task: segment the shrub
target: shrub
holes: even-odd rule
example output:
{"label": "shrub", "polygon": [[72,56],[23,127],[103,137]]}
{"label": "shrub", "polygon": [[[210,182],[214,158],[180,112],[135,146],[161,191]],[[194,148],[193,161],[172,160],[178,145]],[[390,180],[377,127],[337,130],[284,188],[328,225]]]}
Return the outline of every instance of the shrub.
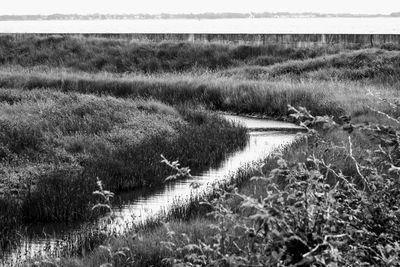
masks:
{"label": "shrub", "polygon": [[[398,149],[400,132],[391,126],[363,124],[352,124],[348,117],[342,117],[342,125],[338,125],[328,117],[314,117],[305,109],[292,109],[296,118],[310,130],[308,138],[309,154],[305,161],[288,161],[278,154],[277,167],[268,174],[252,178],[262,195],[245,195],[238,192],[222,192],[221,196],[207,204],[215,209],[209,214],[216,220],[210,223],[210,228],[215,230],[210,239],[204,240],[187,239],[183,244],[176,242],[175,233],[170,230],[168,239],[162,244],[171,252],[163,261],[164,264],[176,266],[196,265],[207,266],[313,266],[328,265],[353,266],[357,265],[374,266],[397,266],[400,262],[400,246],[398,241],[400,237],[400,218],[398,211],[400,188],[398,177],[400,170],[400,154]],[[354,171],[351,175],[347,175],[332,162],[328,162],[315,156],[322,150],[329,154],[344,150]],[[378,150],[367,152],[365,156],[355,155],[352,138],[355,132],[371,137]],[[327,131],[341,127],[348,134],[348,145],[343,147],[328,143],[320,135],[321,131]],[[232,197],[240,199],[240,209],[234,208],[226,201]],[[397,118],[392,118],[396,123],[400,124]],[[318,134],[313,128],[320,129]]]}

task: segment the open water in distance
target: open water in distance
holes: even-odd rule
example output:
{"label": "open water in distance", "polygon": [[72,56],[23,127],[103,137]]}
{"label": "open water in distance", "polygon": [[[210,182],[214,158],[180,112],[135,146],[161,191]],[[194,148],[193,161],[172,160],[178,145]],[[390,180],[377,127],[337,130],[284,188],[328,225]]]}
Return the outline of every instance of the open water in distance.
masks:
{"label": "open water in distance", "polygon": [[252,19],[249,18],[245,19],[204,19],[200,20],[194,19],[172,19],[164,20],[160,19],[140,20],[67,20],[7,21],[0,21],[0,33],[221,33],[232,33],[285,34],[310,34],[314,33],[337,34],[400,34],[400,18],[262,18]]}

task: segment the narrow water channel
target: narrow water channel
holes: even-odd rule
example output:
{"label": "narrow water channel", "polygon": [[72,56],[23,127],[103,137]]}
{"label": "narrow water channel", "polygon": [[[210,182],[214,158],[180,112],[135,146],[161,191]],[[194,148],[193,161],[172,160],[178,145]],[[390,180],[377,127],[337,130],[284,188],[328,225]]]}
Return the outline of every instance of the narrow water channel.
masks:
{"label": "narrow water channel", "polygon": [[[168,183],[163,187],[155,191],[138,190],[116,195],[121,202],[112,208],[115,219],[107,225],[107,229],[120,234],[129,229],[135,224],[146,220],[170,208],[174,203],[183,204],[188,201],[191,196],[207,192],[213,183],[227,179],[241,168],[259,162],[264,159],[271,153],[294,141],[296,137],[296,132],[301,131],[301,127],[288,123],[238,116],[224,115],[226,119],[242,125],[249,129],[249,137],[248,142],[244,149],[231,154],[216,168],[211,168],[206,171],[193,175],[191,179],[179,180]],[[64,246],[68,236],[72,236],[80,231],[83,225],[45,224],[37,224],[28,227],[21,237],[21,243],[19,247],[8,254],[0,261],[0,265],[12,266],[24,259],[37,256],[56,255],[59,248]],[[90,227],[94,228],[104,224],[104,217]],[[195,182],[200,186],[195,189],[190,185]]]}

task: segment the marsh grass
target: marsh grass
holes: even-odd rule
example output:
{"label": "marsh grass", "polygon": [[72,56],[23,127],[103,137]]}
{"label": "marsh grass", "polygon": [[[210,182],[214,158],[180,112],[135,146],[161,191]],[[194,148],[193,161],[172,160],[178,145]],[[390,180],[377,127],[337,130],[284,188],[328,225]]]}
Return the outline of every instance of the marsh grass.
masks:
{"label": "marsh grass", "polygon": [[[399,72],[398,67],[399,52],[375,49],[367,49],[302,60],[288,61],[267,67],[251,66],[241,66],[220,72],[208,72],[196,71],[179,73],[145,74],[125,74],[99,73],[93,74],[62,69],[44,70],[40,68],[24,68],[13,66],[3,67],[0,73],[0,87],[14,87],[27,89],[46,88],[68,92],[76,92],[134,98],[141,97],[146,98],[150,97],[173,105],[189,103],[201,104],[211,109],[250,114],[260,114],[276,118],[282,118],[287,117],[288,113],[285,107],[289,104],[306,107],[314,114],[327,114],[339,117],[355,105],[360,110],[354,110],[354,114],[368,113],[364,105],[357,104],[358,101],[370,101],[366,96],[366,91],[377,91],[389,97],[398,97],[396,87],[399,83],[397,72]],[[3,101],[19,101],[11,97]]]}
{"label": "marsh grass", "polygon": [[338,82],[345,81],[371,81],[377,84],[393,84],[398,83],[398,74],[400,71],[398,63],[400,56],[399,51],[389,51],[382,49],[364,49],[362,50],[341,52],[336,54],[319,56],[319,57],[302,60],[291,60],[266,67],[255,66],[246,66],[229,69],[221,72],[224,75],[244,79],[259,80],[263,80],[267,79],[271,80],[284,78],[296,80],[325,80]]}
{"label": "marsh grass", "polygon": [[[166,43],[159,44],[131,43],[125,40],[83,39],[72,37],[26,37],[16,40],[8,36],[2,36],[0,42],[2,68],[0,72],[0,124],[3,130],[0,136],[0,154],[4,181],[0,209],[5,214],[3,221],[6,229],[21,220],[74,220],[87,216],[86,209],[92,204],[90,180],[94,187],[96,175],[103,180],[106,188],[118,191],[140,186],[155,186],[159,181],[155,177],[166,177],[169,169],[159,165],[159,154],[195,169],[218,162],[225,153],[243,145],[245,130],[214,117],[202,108],[260,115],[288,120],[287,104],[306,107],[313,115],[330,115],[347,130],[335,129],[325,133],[321,127],[325,140],[312,147],[313,141],[284,153],[284,161],[306,161],[309,154],[333,165],[333,170],[362,183],[355,160],[368,166],[372,143],[365,135],[352,131],[353,126],[343,121],[350,117],[353,123],[383,123],[388,127],[393,127],[393,121],[387,116],[400,117],[400,111],[381,99],[399,100],[398,83],[399,55],[396,47],[346,52],[332,55],[326,50],[290,50],[277,47],[264,47],[178,44]],[[236,247],[244,247],[252,237],[246,233],[230,231],[236,225],[233,219],[227,225],[219,224],[211,230],[208,225],[222,222],[215,218],[203,218],[209,209],[199,204],[206,199],[195,197],[186,206],[176,205],[163,217],[171,219],[168,227],[162,227],[160,219],[146,224],[139,233],[132,233],[120,238],[107,239],[89,231],[84,230],[73,249],[65,251],[88,250],[105,241],[110,245],[112,253],[101,248],[95,249],[94,253],[82,259],[73,258],[83,253],[64,255],[61,266],[94,266],[113,261],[118,265],[127,265],[126,258],[109,258],[113,253],[126,246],[130,248],[128,255],[136,260],[135,266],[160,265],[163,259],[170,259],[192,261],[184,255],[195,255],[197,251],[185,248],[191,241],[217,244],[216,252],[240,253]],[[261,173],[243,172],[239,192],[258,199],[267,197],[265,183],[260,179],[247,182],[251,175],[262,177],[282,167],[277,163],[270,160]],[[239,211],[240,198],[231,197],[222,201],[231,209],[222,213],[241,222],[249,214]],[[278,185],[287,186],[285,176],[273,176]],[[231,234],[236,243],[225,247],[226,234]],[[351,132],[352,158],[348,152],[350,148],[347,131]],[[81,192],[82,196],[71,197],[71,190]],[[38,213],[26,211],[31,206],[37,207]],[[74,209],[63,208],[64,202],[69,203]],[[209,196],[222,196],[218,189]],[[12,211],[10,207],[18,207],[20,212]],[[193,110],[194,104],[203,106]],[[376,99],[371,94],[380,95]]]}
{"label": "marsh grass", "polygon": [[106,71],[115,73],[134,72],[144,72],[148,73],[161,72],[184,71],[198,68],[205,69],[221,69],[231,66],[250,63],[267,65],[292,59],[303,59],[310,58],[339,51],[338,47],[312,48],[285,48],[276,45],[262,46],[228,45],[213,43],[163,42],[159,43],[143,42],[137,42],[125,39],[112,39],[75,36],[57,36],[21,35],[16,38],[10,35],[0,35],[0,64],[12,64],[26,66],[44,65],[54,67],[63,67],[90,72]]}
{"label": "marsh grass", "polygon": [[11,248],[18,246],[19,242],[19,237],[17,231],[15,231],[15,226],[21,219],[19,215],[15,214],[15,210],[20,208],[20,203],[17,201],[12,199],[12,196],[8,195],[3,195],[0,199],[0,242],[0,257],[2,257],[4,252],[9,250]]}
{"label": "marsh grass", "polygon": [[[1,199],[1,208],[5,210],[2,222],[7,227],[16,222],[14,226],[23,221],[29,222],[40,221],[63,221],[67,222],[90,218],[96,215],[89,210],[93,200],[91,192],[94,190],[96,177],[102,179],[106,188],[116,192],[145,186],[150,187],[159,186],[169,170],[160,163],[159,155],[163,153],[172,158],[177,158],[197,169],[207,168],[218,163],[226,154],[243,146],[246,141],[246,129],[227,122],[203,109],[188,110],[185,106],[176,109],[153,100],[127,100],[78,94],[67,94],[45,90],[24,91],[11,89],[2,91],[3,97],[9,93],[8,101],[0,102],[2,132],[0,136],[0,143],[2,150],[2,182],[4,193]],[[10,208],[14,202],[18,203],[12,212]],[[10,104],[10,99],[20,99]],[[11,194],[15,195],[10,198],[4,197]]]}
{"label": "marsh grass", "polygon": [[158,44],[134,42],[120,39],[112,40],[101,38],[88,38],[61,36],[39,37],[41,36],[22,36],[19,40],[12,37],[13,36],[0,36],[0,45],[2,53],[0,56],[0,63],[7,64],[11,63],[25,66],[44,65],[56,67],[61,66],[92,72],[100,71],[117,72],[121,73],[138,71],[149,72],[183,70],[191,68],[195,65],[201,67],[210,68],[225,67],[232,64],[232,59],[228,56],[229,49],[219,45],[199,45],[187,43],[164,43]]}
{"label": "marsh grass", "polygon": [[49,73],[17,69],[14,73],[11,67],[0,72],[0,87],[13,87],[26,89],[47,88],[58,91],[86,93],[101,95],[112,95],[118,97],[138,98],[136,97],[146,98],[150,97],[173,105],[189,103],[202,104],[211,109],[250,114],[254,113],[267,115],[271,117],[284,117],[288,115],[286,107],[289,103],[305,106],[317,114],[326,114],[339,115],[343,111],[325,97],[324,88],[316,84],[294,84],[289,81],[273,82],[267,82],[246,80],[240,81],[233,78],[220,77],[212,73],[194,74],[187,73],[177,74],[145,75],[140,74],[119,76],[103,74],[91,74],[60,72],[54,72]]}

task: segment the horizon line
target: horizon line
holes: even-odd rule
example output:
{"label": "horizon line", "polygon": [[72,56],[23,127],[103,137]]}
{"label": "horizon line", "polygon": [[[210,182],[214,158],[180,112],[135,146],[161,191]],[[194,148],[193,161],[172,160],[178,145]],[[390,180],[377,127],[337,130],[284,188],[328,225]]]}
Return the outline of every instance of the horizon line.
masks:
{"label": "horizon line", "polygon": [[360,13],[338,12],[339,13],[319,12],[310,11],[300,12],[278,11],[274,12],[266,11],[258,12],[254,11],[244,12],[233,12],[228,11],[224,12],[200,12],[196,13],[192,12],[170,13],[165,12],[157,13],[101,13],[97,12],[91,13],[53,13],[45,14],[41,13],[23,14],[0,14],[0,16],[20,17],[25,16],[41,16],[45,17],[50,16],[74,16],[72,15],[81,16],[97,16],[101,15],[114,16],[160,16],[164,15],[171,16],[181,16],[216,15],[283,15],[305,15],[336,16],[356,16],[360,17],[365,16],[365,17],[378,16],[385,16],[400,15],[400,11],[396,11],[388,13]]}

